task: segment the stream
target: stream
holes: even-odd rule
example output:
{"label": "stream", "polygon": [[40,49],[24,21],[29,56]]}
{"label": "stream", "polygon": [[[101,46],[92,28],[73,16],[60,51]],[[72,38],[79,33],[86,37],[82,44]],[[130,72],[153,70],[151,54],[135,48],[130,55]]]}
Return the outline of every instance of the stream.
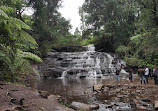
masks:
{"label": "stream", "polygon": [[[43,65],[47,67],[40,67],[42,74],[46,76],[46,79],[43,78],[39,84],[37,89],[47,91],[51,94],[58,95],[59,95],[66,98],[68,101],[73,102],[73,101],[78,102],[89,104],[99,104],[100,108],[95,111],[114,111],[119,108],[123,108],[123,110],[129,109],[130,107],[127,103],[119,102],[115,102],[116,104],[114,108],[108,108],[105,103],[105,100],[111,102],[109,101],[113,101],[113,97],[117,95],[110,95],[103,92],[104,93],[101,92],[97,94],[93,91],[93,87],[94,85],[103,84],[107,84],[115,82],[114,73],[115,75],[116,69],[116,68],[120,68],[121,64],[125,66],[125,62],[122,61],[119,57],[114,54],[111,54],[103,52],[99,52],[95,51],[95,47],[92,43],[91,45],[83,46],[82,46],[84,50],[80,52],[52,52],[48,53],[48,55],[45,59],[45,65]],[[121,73],[127,73],[122,68]]]}
{"label": "stream", "polygon": [[115,103],[119,105],[115,105],[117,106],[113,108],[108,108],[108,107],[105,103],[105,101],[113,101],[112,99],[113,95],[110,96],[105,94],[106,93],[94,94],[87,94],[87,92],[93,92],[92,86],[99,84],[108,84],[112,82],[114,82],[114,80],[113,76],[110,76],[105,79],[98,78],[96,79],[79,79],[81,78],[76,79],[66,78],[62,78],[58,79],[52,78],[43,79],[38,86],[38,89],[41,90],[48,91],[50,94],[59,95],[66,98],[68,101],[73,102],[73,101],[78,102],[89,104],[99,104],[99,107],[101,107],[97,110],[93,110],[96,111],[116,111],[116,110],[121,108],[121,110],[127,111],[125,110],[130,110],[130,105],[126,103],[121,102],[117,102]]}

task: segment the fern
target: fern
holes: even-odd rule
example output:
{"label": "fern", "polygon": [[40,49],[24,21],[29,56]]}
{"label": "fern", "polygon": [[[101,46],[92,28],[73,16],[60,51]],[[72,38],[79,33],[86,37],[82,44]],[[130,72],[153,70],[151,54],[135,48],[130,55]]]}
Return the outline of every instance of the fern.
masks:
{"label": "fern", "polygon": [[2,21],[2,18],[7,19],[9,19],[8,15],[1,9],[0,10],[0,18]]}
{"label": "fern", "polygon": [[[16,9],[13,9],[17,6],[14,5],[18,5],[22,6],[23,4],[22,5],[23,0],[11,0],[13,7],[13,8],[5,5],[5,3],[3,6],[3,1],[1,2],[2,4],[0,7],[0,39],[1,37],[0,44],[0,69],[1,73],[0,76],[0,80],[12,80],[17,79],[16,80],[23,75],[29,74],[33,72],[30,62],[28,59],[34,60],[38,62],[42,62],[42,59],[39,57],[29,52],[24,52],[19,49],[22,47],[26,44],[30,44],[34,46],[37,46],[35,39],[26,32],[23,30],[32,30],[29,26],[22,21],[16,18],[10,16],[14,13],[15,14]],[[8,2],[6,1],[4,0],[4,2]]]}
{"label": "fern", "polygon": [[29,35],[29,34],[22,30],[20,32],[20,36],[25,40],[35,45],[38,45],[33,37]]}
{"label": "fern", "polygon": [[[26,24],[22,21],[16,18],[10,17],[8,16],[6,12],[9,12],[14,10],[10,7],[4,6],[0,6],[0,24],[3,24],[5,29],[7,30],[10,35],[11,38],[15,38],[16,37],[18,39],[22,38],[22,39],[31,43],[35,45],[37,45],[37,44],[34,38],[27,33],[28,32],[23,31],[23,29],[30,30],[32,29]],[[16,35],[21,35],[19,36],[14,36]]]}
{"label": "fern", "polygon": [[0,58],[1,64],[0,66],[1,70],[3,73],[4,74],[0,75],[0,79],[4,78],[6,77],[11,79],[9,80],[19,79],[16,77],[19,77],[23,75],[27,75],[33,72],[35,72],[31,65],[30,64],[29,60],[27,59],[31,59],[34,60],[38,62],[42,62],[42,59],[39,57],[29,52],[24,52],[19,49],[17,51],[13,51],[9,46],[5,46],[1,44],[0,47]]}
{"label": "fern", "polygon": [[35,61],[38,62],[42,62],[42,59],[36,55],[32,53],[28,52],[24,52],[20,50],[18,50],[18,56],[24,58],[30,59]]}
{"label": "fern", "polygon": [[15,9],[7,6],[2,5],[1,7],[0,5],[0,9],[4,11],[6,13],[10,13],[14,11],[15,11]]}
{"label": "fern", "polygon": [[10,17],[10,22],[14,25],[16,25],[14,26],[20,30],[22,29],[31,30],[31,28],[26,24],[22,21],[16,18],[14,18]]}

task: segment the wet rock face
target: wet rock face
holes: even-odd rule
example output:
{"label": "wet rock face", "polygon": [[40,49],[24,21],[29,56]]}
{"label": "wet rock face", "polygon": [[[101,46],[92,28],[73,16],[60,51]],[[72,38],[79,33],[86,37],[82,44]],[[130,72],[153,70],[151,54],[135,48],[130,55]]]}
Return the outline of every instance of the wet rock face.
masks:
{"label": "wet rock face", "polygon": [[[43,65],[39,65],[39,69],[44,75],[45,76],[61,77],[72,78],[82,78],[87,77],[94,78],[100,78],[106,74],[110,74],[115,72],[116,68],[120,67],[121,64],[125,64],[124,62],[118,59],[117,58],[115,55],[113,56],[107,53],[101,52],[96,52],[95,49],[94,45],[89,45],[87,46],[82,46],[84,50],[82,50],[79,52],[49,52],[47,56],[44,60],[44,61]],[[62,51],[66,51],[64,50],[59,50]]]}

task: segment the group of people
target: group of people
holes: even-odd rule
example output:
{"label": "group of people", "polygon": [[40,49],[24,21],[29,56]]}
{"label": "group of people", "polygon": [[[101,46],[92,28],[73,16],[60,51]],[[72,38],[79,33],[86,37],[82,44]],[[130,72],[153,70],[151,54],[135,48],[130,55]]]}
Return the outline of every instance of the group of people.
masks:
{"label": "group of people", "polygon": [[145,85],[147,83],[148,85],[148,78],[151,77],[149,78],[154,78],[154,83],[157,84],[158,84],[157,75],[158,77],[158,67],[157,69],[154,65],[153,71],[150,71],[148,67],[147,65],[144,69],[143,67],[138,69],[138,74],[140,77],[140,81],[142,85],[143,82],[143,80]]}
{"label": "group of people", "polygon": [[138,69],[138,74],[140,77],[141,84],[142,84],[144,80],[144,84],[148,83],[149,69],[147,66],[145,69],[142,67]]}
{"label": "group of people", "polygon": [[[155,67],[154,66],[153,71],[150,70],[148,66],[144,67],[139,67],[138,70],[138,76],[139,74],[141,84],[143,84],[144,81],[144,84],[148,84],[148,80],[149,76],[150,78],[154,78],[154,83],[157,84],[158,84],[158,78],[157,80],[158,72],[158,66],[157,68]],[[115,77],[116,75],[116,79],[119,83],[120,81],[120,79],[119,75],[122,68],[122,64],[118,70],[116,67],[116,73]],[[133,76],[134,72],[132,68],[129,70],[129,81],[132,82],[133,80]]]}

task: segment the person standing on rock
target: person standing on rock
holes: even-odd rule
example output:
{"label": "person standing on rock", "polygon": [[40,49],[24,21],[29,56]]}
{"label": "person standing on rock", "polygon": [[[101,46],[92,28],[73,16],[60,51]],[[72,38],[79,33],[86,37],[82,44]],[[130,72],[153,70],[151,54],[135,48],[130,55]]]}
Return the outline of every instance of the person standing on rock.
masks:
{"label": "person standing on rock", "polygon": [[147,85],[148,83],[148,81],[149,69],[147,65],[145,71],[145,77]]}
{"label": "person standing on rock", "polygon": [[145,70],[143,68],[139,68],[138,70],[138,74],[140,77],[141,85],[144,80],[144,85],[145,83]]}
{"label": "person standing on rock", "polygon": [[[116,80],[118,82],[120,82],[120,78],[119,75],[122,68],[122,64],[119,69],[117,67],[116,70],[116,76],[115,74]],[[117,83],[117,84],[118,84],[119,83]]]}
{"label": "person standing on rock", "polygon": [[158,71],[158,67],[157,69],[154,65],[153,71],[153,75],[155,84],[157,84],[157,79]]}
{"label": "person standing on rock", "polygon": [[129,76],[129,81],[132,82],[133,80],[133,69],[130,69]]}
{"label": "person standing on rock", "polygon": [[152,72],[150,67],[149,69],[149,73],[148,78],[152,79]]}

